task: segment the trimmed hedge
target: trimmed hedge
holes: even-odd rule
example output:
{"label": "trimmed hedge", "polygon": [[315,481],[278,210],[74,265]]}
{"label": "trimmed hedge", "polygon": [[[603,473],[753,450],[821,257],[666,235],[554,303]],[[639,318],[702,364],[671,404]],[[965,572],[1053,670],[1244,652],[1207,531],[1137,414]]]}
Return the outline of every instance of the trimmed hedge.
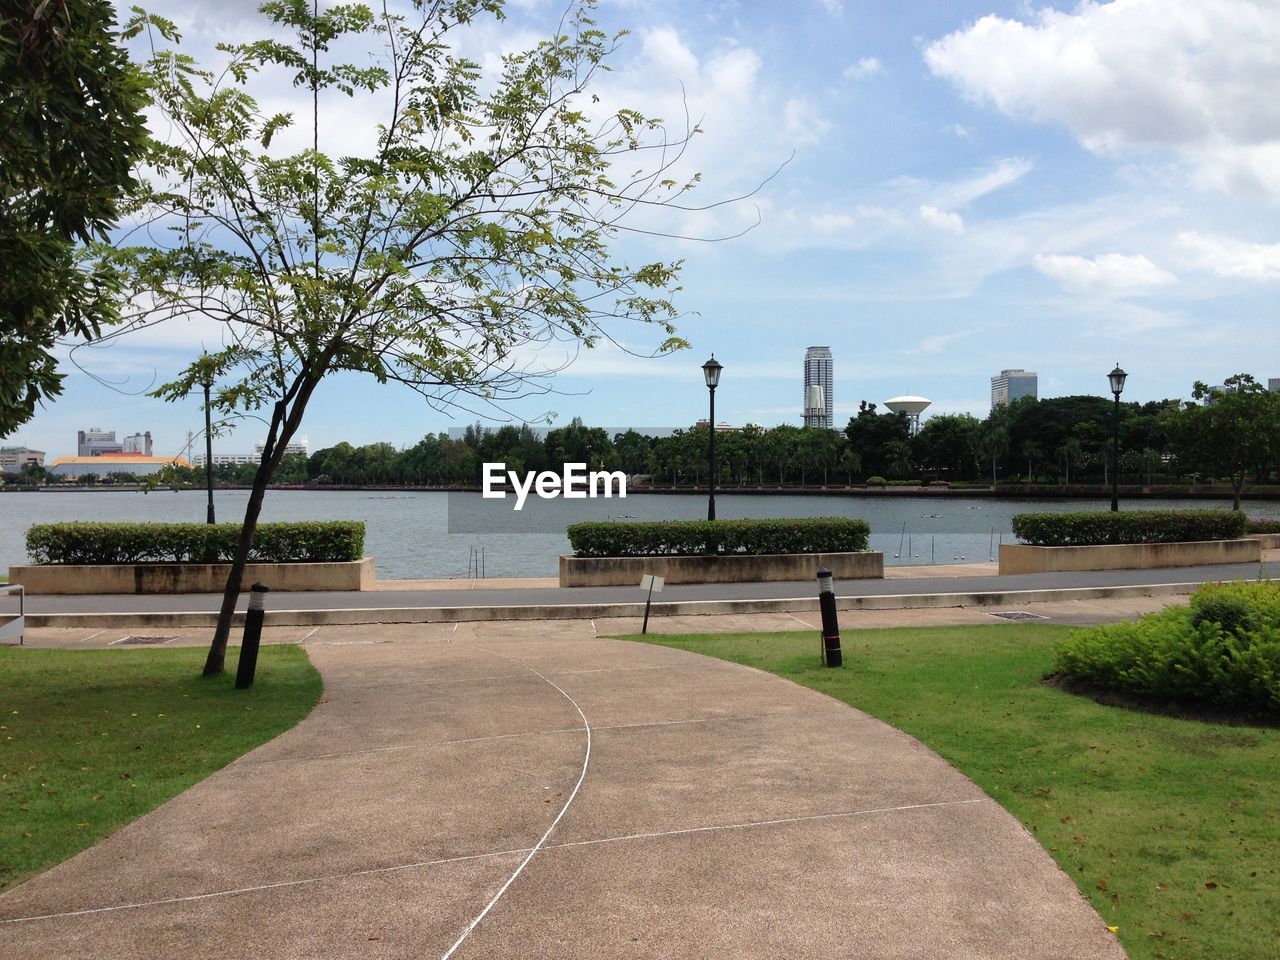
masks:
{"label": "trimmed hedge", "polygon": [[1019,514],[1012,519],[1012,530],[1024,543],[1040,546],[1064,546],[1161,543],[1237,539],[1246,533],[1246,517],[1241,511],[1208,510],[1186,511],[1145,511]]}
{"label": "trimmed hedge", "polygon": [[669,555],[748,554],[755,555],[866,551],[871,527],[862,519],[840,518],[802,518],[798,519],[756,519],[700,521],[614,522],[585,522],[571,525],[567,531],[571,545],[578,557],[611,557]]}
{"label": "trimmed hedge", "polygon": [[[153,562],[180,563],[230,562],[242,531],[241,524],[161,523],[76,523],[36,524],[27,531],[26,542],[29,559],[36,564],[128,564]],[[359,560],[363,555],[365,527],[360,521],[266,522],[257,527],[248,561],[252,562],[281,563],[308,562],[342,562]]]}
{"label": "trimmed hedge", "polygon": [[1158,699],[1276,715],[1280,713],[1280,583],[1235,583],[1205,585],[1193,595],[1189,604],[1145,615],[1138,620],[1076,631],[1063,642],[1057,655],[1056,671],[1068,680],[1082,682],[1096,689],[1125,692]]}
{"label": "trimmed hedge", "polygon": [[1247,525],[1247,532],[1250,534],[1280,534],[1280,520],[1270,519],[1250,519]]}

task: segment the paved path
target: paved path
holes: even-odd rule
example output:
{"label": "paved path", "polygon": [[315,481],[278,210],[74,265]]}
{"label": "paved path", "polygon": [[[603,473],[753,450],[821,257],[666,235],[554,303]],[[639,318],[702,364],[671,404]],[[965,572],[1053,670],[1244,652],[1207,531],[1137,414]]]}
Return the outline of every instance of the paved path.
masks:
{"label": "paved path", "polygon": [[[839,597],[982,593],[1137,585],[1176,584],[1258,577],[1260,571],[1270,579],[1280,578],[1280,561],[1261,564],[1234,564],[1194,567],[999,576],[957,576],[844,581],[836,584]],[[644,592],[637,587],[543,588],[536,587],[472,589],[460,584],[457,589],[286,593],[271,596],[270,609],[333,609],[546,606],[644,602]],[[28,614],[190,611],[217,611],[221,602],[221,594],[187,594],[179,595],[35,596],[26,599]],[[683,601],[817,598],[813,581],[794,582],[715,584],[669,586],[654,600],[666,604]]]}
{"label": "paved path", "polygon": [[305,722],[80,855],[0,897],[0,955],[9,960],[91,958],[734,958],[1124,958],[1118,945],[1069,880],[1022,827],[964,777],[904,734],[815,692],[752,670],[660,647],[594,638],[590,622],[324,628],[306,644],[326,680],[325,700]]}

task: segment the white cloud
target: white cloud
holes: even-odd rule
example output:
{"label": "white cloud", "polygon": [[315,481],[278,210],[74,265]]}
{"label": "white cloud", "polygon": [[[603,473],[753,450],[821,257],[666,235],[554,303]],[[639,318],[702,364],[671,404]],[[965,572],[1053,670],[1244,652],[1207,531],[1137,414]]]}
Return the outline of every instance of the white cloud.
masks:
{"label": "white cloud", "polygon": [[871,227],[881,228],[885,226],[902,226],[903,218],[893,211],[880,207],[864,205],[858,205],[851,212],[839,211],[829,211],[809,216],[809,225],[819,233],[830,234],[844,233],[856,229],[863,229]]}
{"label": "white cloud", "polygon": [[874,57],[863,57],[844,69],[842,76],[846,79],[851,80],[860,80],[882,72],[883,68],[881,61]]}
{"label": "white cloud", "polygon": [[784,107],[784,133],[793,144],[809,144],[817,142],[831,129],[831,122],[815,107],[809,102],[794,97],[787,101]]}
{"label": "white cloud", "polygon": [[963,218],[955,212],[941,210],[931,205],[926,204],[919,208],[920,218],[926,223],[940,230],[957,234],[962,234],[965,228]]}
{"label": "white cloud", "polygon": [[1092,258],[1076,255],[1048,255],[1036,254],[1031,263],[1042,274],[1059,280],[1072,289],[1118,296],[1139,293],[1175,282],[1178,278],[1158,267],[1144,255],[1103,254]]}
{"label": "white cloud", "polygon": [[961,207],[1016,182],[1030,172],[1035,167],[1031,160],[1020,157],[1003,158],[992,167],[975,175],[948,185],[938,195],[939,205],[946,207]]}
{"label": "white cloud", "polygon": [[944,128],[945,132],[949,133],[960,139],[968,140],[972,140],[972,133],[965,127],[959,124],[953,123]]}
{"label": "white cloud", "polygon": [[843,12],[843,4],[842,0],[818,0],[819,4],[831,15],[838,15]]}
{"label": "white cloud", "polygon": [[1280,244],[1253,243],[1219,235],[1202,235],[1195,231],[1178,233],[1177,242],[1190,256],[1195,265],[1224,277],[1249,279],[1259,281],[1280,280]]}
{"label": "white cloud", "polygon": [[974,331],[970,330],[965,330],[926,337],[920,340],[913,349],[902,351],[908,353],[930,355],[940,355],[946,352],[948,346],[954,342],[973,335]]}
{"label": "white cloud", "polygon": [[1088,150],[1101,154],[1156,148],[1172,149],[1191,165],[1202,183],[1235,192],[1280,196],[1280,99],[1273,93],[1280,84],[1280,19],[1273,0],[1117,0],[1108,4],[1084,0],[1073,13],[1043,8],[1027,22],[990,15],[927,46],[924,58],[934,74],[952,81],[968,99],[992,105],[1006,115],[1065,125]]}

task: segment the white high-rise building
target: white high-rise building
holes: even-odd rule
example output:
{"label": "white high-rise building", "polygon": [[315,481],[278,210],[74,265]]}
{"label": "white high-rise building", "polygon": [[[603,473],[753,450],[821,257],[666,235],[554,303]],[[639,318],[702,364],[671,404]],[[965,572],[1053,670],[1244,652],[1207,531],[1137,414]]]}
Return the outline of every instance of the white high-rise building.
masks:
{"label": "white high-rise building", "polygon": [[807,427],[823,427],[829,429],[833,427],[833,358],[829,346],[810,346],[806,351],[804,362],[804,393],[803,424]]}
{"label": "white high-rise building", "polygon": [[1038,394],[1038,376],[1037,372],[1018,369],[1005,369],[997,376],[991,378],[991,404],[993,409],[1024,397],[1036,398]]}

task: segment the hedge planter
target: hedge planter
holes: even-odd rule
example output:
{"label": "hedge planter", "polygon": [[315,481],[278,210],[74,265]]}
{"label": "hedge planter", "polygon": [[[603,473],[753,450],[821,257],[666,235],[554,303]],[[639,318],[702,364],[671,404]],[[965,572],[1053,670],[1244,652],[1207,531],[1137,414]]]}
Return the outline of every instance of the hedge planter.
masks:
{"label": "hedge planter", "polygon": [[[27,595],[222,593],[232,565],[221,563],[141,563],[135,564],[87,565],[62,564],[10,566],[9,582],[23,584]],[[355,591],[372,589],[375,576],[375,558],[365,557],[356,561],[333,562],[253,563],[247,564],[241,588],[246,589],[259,580],[275,591]]]}
{"label": "hedge planter", "polygon": [[664,577],[667,584],[719,583],[813,580],[818,570],[823,568],[831,570],[836,580],[883,579],[883,554],[879,552],[843,552],[837,553],[689,556],[593,557],[560,556],[560,586],[638,586],[643,575],[650,574]]}
{"label": "hedge planter", "polygon": [[1004,544],[1000,546],[998,573],[1004,575],[1057,572],[1160,568],[1239,563],[1259,563],[1261,559],[1261,544],[1258,539],[1240,539],[1161,543],[1093,545],[1089,546],[1037,546],[1022,544]]}

